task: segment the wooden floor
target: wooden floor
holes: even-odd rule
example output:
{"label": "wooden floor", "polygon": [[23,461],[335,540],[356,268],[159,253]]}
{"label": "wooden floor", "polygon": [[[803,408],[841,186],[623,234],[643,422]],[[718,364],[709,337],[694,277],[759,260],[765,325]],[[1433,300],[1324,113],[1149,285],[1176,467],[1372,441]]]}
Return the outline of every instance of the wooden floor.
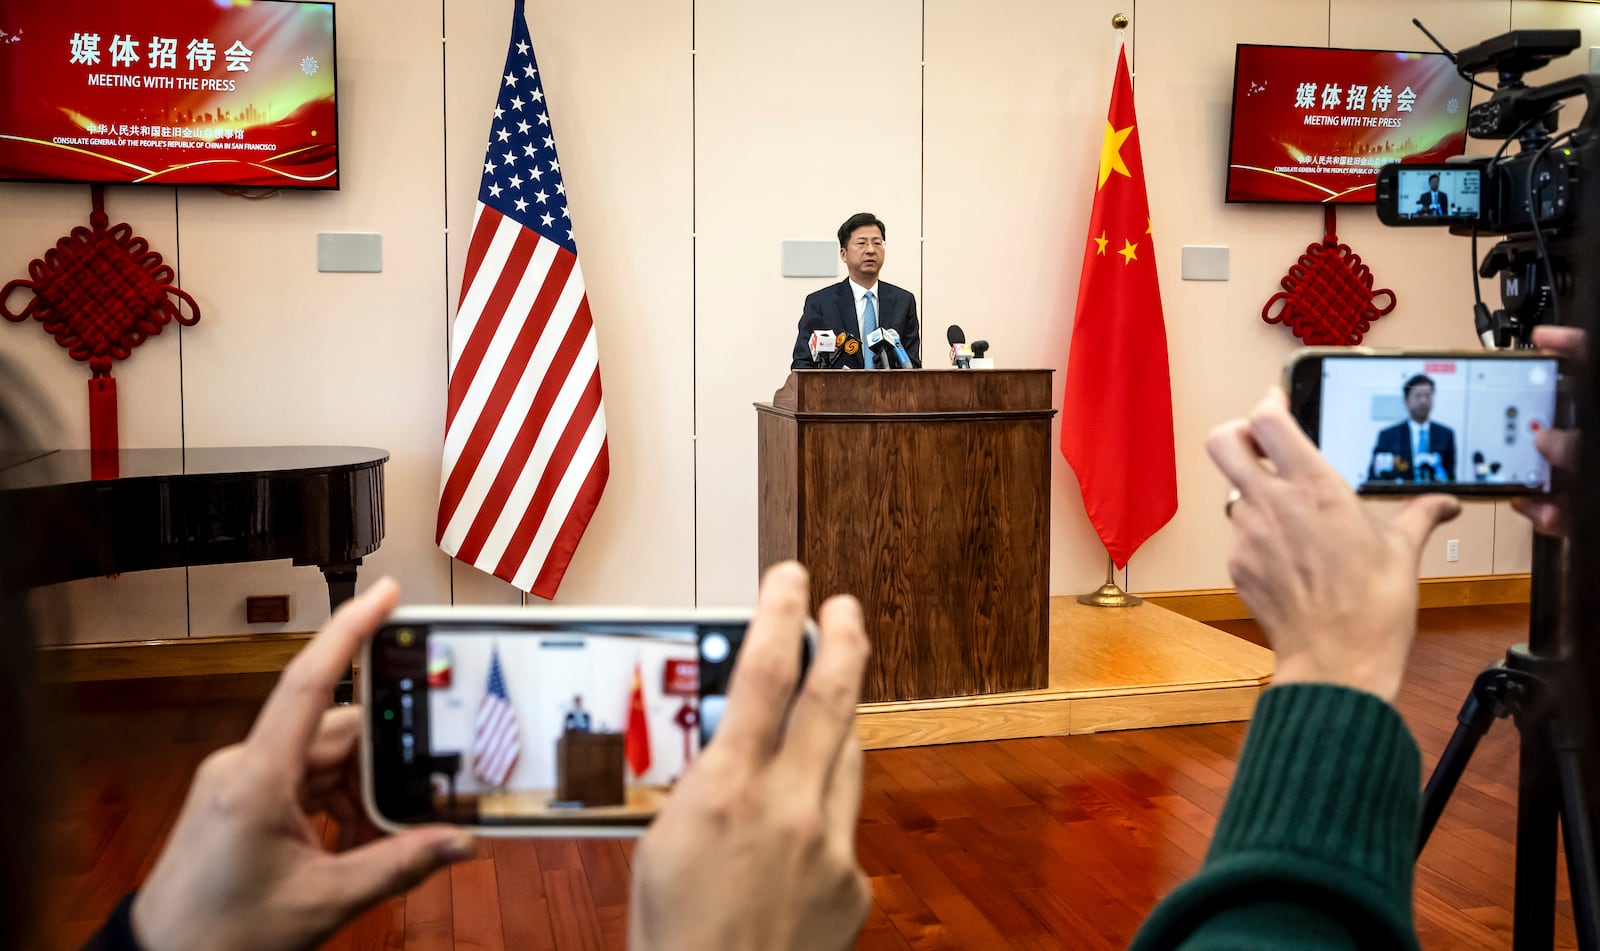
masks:
{"label": "wooden floor", "polygon": [[[859,946],[865,949],[942,948],[1121,948],[1156,900],[1198,867],[1232,775],[1246,724],[1219,724],[868,752],[866,790],[858,841],[861,861],[873,879],[875,905]],[[146,873],[181,801],[188,774],[207,751],[242,736],[269,682],[253,677],[79,685],[69,689],[82,718],[74,740],[61,733],[64,814],[52,824],[42,910],[52,924],[46,949],[76,948],[121,895]],[[630,846],[616,841],[500,841],[481,845],[479,858],[441,873],[413,892],[369,912],[328,945],[336,949],[623,949]],[[1416,907],[1425,949],[1509,948],[1517,744],[1514,730],[1502,722],[1483,742],[1418,868]],[[1409,681],[1399,703],[1431,766],[1452,730],[1456,711],[1475,674],[1522,636],[1525,610],[1513,606],[1427,610]],[[1565,885],[1559,897],[1557,948],[1575,947]],[[1217,626],[1255,638],[1250,622],[1222,622]]]}
{"label": "wooden floor", "polygon": [[857,727],[865,750],[1246,720],[1272,671],[1271,651],[1148,602],[1132,608],[1108,609],[1080,605],[1073,596],[1050,598],[1049,684],[1043,689],[971,697],[863,704]]}

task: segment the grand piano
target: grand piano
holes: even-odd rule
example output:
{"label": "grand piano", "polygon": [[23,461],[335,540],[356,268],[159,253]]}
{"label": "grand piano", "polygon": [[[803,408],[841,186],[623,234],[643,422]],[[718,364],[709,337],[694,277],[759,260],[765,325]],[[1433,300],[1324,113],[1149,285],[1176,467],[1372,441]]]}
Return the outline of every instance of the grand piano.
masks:
{"label": "grand piano", "polygon": [[0,459],[0,505],[13,537],[5,541],[7,568],[21,584],[32,586],[149,569],[287,559],[298,565],[319,567],[328,582],[331,608],[353,596],[361,559],[378,548],[384,535],[383,468],[388,452],[366,447],[300,446],[224,448],[128,449],[107,453],[85,450],[26,452]]}

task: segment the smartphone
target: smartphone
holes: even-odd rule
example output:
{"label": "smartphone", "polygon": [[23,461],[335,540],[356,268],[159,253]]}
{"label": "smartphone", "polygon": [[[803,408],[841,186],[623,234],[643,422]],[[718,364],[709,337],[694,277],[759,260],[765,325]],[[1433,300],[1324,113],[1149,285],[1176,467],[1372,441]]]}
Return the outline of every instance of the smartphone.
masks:
{"label": "smartphone", "polygon": [[1459,163],[1396,163],[1381,167],[1374,192],[1376,210],[1381,223],[1392,226],[1424,226],[1473,225],[1485,220],[1484,213],[1493,207],[1493,196],[1487,195],[1484,171],[1482,165]]}
{"label": "smartphone", "polygon": [[[625,836],[639,834],[663,805],[672,787],[711,736],[725,706],[728,679],[751,616],[750,610],[647,610],[604,608],[461,608],[445,606],[402,608],[389,617],[363,650],[359,682],[364,704],[363,781],[367,810],[377,824],[392,831],[434,821],[472,827],[482,835]],[[808,632],[802,672],[814,634]]]}
{"label": "smartphone", "polygon": [[1388,351],[1358,348],[1308,348],[1293,356],[1286,367],[1286,388],[1292,415],[1354,490],[1369,495],[1408,495],[1442,491],[1457,495],[1497,497],[1537,495],[1551,491],[1551,470],[1533,443],[1541,429],[1573,427],[1572,369],[1560,357],[1542,351]]}

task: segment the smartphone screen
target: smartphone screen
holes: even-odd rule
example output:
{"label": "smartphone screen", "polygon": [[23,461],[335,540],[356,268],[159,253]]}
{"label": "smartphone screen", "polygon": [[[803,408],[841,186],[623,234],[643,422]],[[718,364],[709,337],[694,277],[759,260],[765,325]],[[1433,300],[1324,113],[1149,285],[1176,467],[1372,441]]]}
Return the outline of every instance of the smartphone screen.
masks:
{"label": "smartphone screen", "polygon": [[1570,399],[1563,364],[1552,355],[1525,350],[1481,354],[1306,350],[1292,361],[1288,371],[1291,412],[1351,487],[1366,494],[1414,494],[1441,491],[1462,495],[1528,495],[1550,491],[1551,472],[1533,442],[1540,430],[1570,425]]}
{"label": "smartphone screen", "polygon": [[[402,610],[389,619],[373,638],[361,671],[367,718],[367,800],[376,820],[392,828],[437,821],[522,834],[631,834],[648,823],[709,736],[701,718],[703,706],[719,715],[727,677],[749,616],[733,612],[605,618],[564,608],[537,612],[441,608]],[[713,661],[702,666],[701,647],[708,644]],[[707,691],[703,671],[712,677]]]}

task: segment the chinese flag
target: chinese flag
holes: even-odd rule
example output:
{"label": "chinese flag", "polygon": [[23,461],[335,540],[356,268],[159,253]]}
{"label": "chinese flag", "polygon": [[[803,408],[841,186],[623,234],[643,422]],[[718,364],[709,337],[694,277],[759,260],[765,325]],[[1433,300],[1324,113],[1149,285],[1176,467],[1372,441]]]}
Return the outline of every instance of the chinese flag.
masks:
{"label": "chinese flag", "polygon": [[625,756],[635,776],[641,776],[650,768],[651,760],[647,718],[645,709],[640,668],[636,661],[631,690],[630,707],[624,741]]}
{"label": "chinese flag", "polygon": [[1115,565],[1121,569],[1140,545],[1170,520],[1177,508],[1174,438],[1168,357],[1132,88],[1124,52],[1120,52],[1100,157],[1098,177],[1078,295],[1064,394],[1061,451],[1079,479],[1087,515]]}

